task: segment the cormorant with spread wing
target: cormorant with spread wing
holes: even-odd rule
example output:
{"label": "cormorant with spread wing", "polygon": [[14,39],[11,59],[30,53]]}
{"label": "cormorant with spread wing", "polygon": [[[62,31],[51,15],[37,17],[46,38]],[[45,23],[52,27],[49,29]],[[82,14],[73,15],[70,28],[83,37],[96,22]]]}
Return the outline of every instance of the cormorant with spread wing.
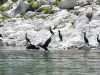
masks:
{"label": "cormorant with spread wing", "polygon": [[38,46],[43,47],[41,48],[45,49],[45,51],[49,51],[47,47],[48,47],[48,46],[51,41],[51,37],[48,39],[47,40],[44,44],[45,45],[38,44]]}

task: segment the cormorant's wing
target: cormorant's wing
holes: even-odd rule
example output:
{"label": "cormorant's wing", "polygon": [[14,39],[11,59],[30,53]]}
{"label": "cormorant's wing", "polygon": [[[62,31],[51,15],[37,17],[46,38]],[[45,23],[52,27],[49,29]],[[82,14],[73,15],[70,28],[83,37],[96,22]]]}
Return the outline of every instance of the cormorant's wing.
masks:
{"label": "cormorant's wing", "polygon": [[85,43],[89,43],[89,42],[85,35],[84,36]]}
{"label": "cormorant's wing", "polygon": [[49,44],[51,41],[51,37],[44,43],[43,47],[45,47],[46,48]]}
{"label": "cormorant's wing", "polygon": [[100,43],[100,41],[98,37],[97,38],[98,43]]}

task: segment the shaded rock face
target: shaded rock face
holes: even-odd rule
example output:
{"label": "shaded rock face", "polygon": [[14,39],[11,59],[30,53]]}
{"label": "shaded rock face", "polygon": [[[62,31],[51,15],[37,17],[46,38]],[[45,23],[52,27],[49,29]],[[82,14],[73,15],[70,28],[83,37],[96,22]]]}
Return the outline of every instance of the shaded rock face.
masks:
{"label": "shaded rock face", "polygon": [[60,2],[60,6],[59,6],[61,9],[72,8],[77,5],[78,1],[79,0],[63,0]]}
{"label": "shaded rock face", "polygon": [[17,8],[15,9],[14,13],[15,15],[19,14],[24,15],[26,11],[30,5],[27,1],[25,1],[21,0]]}

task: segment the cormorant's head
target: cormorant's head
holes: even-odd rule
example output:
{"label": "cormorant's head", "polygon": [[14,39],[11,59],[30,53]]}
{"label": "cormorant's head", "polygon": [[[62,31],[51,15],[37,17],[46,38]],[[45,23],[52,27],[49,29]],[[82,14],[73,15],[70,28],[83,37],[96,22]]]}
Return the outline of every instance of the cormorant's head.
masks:
{"label": "cormorant's head", "polygon": [[27,33],[25,33],[25,36],[27,36]]}
{"label": "cormorant's head", "polygon": [[60,32],[60,30],[57,31]]}
{"label": "cormorant's head", "polygon": [[84,35],[86,35],[86,32],[84,32]]}
{"label": "cormorant's head", "polygon": [[51,30],[51,26],[49,26],[50,31]]}

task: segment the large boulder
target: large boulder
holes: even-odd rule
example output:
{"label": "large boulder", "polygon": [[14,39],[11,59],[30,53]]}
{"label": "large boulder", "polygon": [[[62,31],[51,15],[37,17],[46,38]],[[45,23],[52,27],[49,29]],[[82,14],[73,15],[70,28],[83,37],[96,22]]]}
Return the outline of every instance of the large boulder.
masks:
{"label": "large boulder", "polygon": [[57,1],[55,0],[38,0],[36,1],[42,4],[53,4]]}
{"label": "large boulder", "polygon": [[93,15],[92,19],[95,20],[100,20],[100,11],[96,11],[98,12],[94,12]]}
{"label": "large boulder", "polygon": [[60,6],[59,6],[61,9],[72,8],[77,5],[78,1],[79,0],[63,0],[60,2]]}
{"label": "large boulder", "polygon": [[30,5],[27,1],[25,1],[21,0],[18,6],[14,11],[15,16],[16,15],[19,14],[24,15],[26,11]]}
{"label": "large boulder", "polygon": [[13,6],[13,2],[10,0],[9,0],[2,6],[6,7],[10,7]]}
{"label": "large boulder", "polygon": [[78,29],[82,29],[84,25],[89,24],[89,19],[85,16],[87,15],[80,14],[77,19],[75,23],[74,24],[75,28]]}

